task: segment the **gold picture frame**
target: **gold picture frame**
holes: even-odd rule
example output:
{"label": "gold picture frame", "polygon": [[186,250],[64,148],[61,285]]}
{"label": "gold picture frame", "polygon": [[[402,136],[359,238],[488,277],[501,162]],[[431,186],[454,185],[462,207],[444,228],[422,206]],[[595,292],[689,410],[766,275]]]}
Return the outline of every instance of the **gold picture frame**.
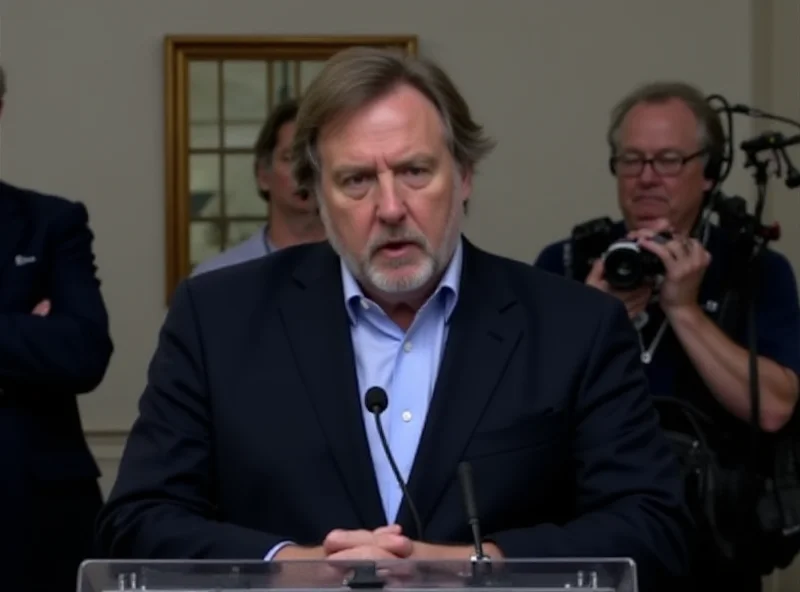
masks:
{"label": "gold picture frame", "polygon": [[[168,305],[176,286],[191,272],[192,266],[214,249],[222,250],[267,219],[267,206],[262,202],[263,213],[259,216],[253,212],[257,202],[252,197],[236,202],[239,215],[227,214],[225,207],[227,194],[226,167],[239,175],[239,189],[246,185],[246,170],[250,171],[250,192],[258,195],[252,176],[252,150],[257,132],[274,104],[287,96],[300,97],[308,80],[324,61],[342,49],[353,46],[375,46],[396,48],[410,55],[417,55],[417,37],[413,35],[351,36],[202,36],[170,35],[165,38],[165,137],[166,301]],[[195,236],[208,236],[213,229],[213,241],[195,240]],[[235,107],[243,117],[228,116]],[[226,103],[226,97],[239,97]],[[235,223],[239,231],[231,230]]]}

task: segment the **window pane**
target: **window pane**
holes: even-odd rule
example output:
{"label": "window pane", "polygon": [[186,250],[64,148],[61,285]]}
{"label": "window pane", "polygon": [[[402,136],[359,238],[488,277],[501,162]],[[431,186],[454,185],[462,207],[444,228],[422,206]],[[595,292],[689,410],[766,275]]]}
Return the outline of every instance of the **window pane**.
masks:
{"label": "window pane", "polygon": [[244,148],[253,150],[262,126],[263,122],[248,124],[227,124],[225,128],[225,148]]}
{"label": "window pane", "polygon": [[219,155],[195,155],[190,155],[190,181],[191,213],[191,219],[220,215],[220,167],[221,161]]}
{"label": "window pane", "polygon": [[190,262],[193,268],[199,263],[217,254],[222,250],[221,239],[221,233],[219,223],[215,222],[192,222],[190,226]]}
{"label": "window pane", "polygon": [[273,72],[272,101],[273,107],[284,101],[294,98],[296,95],[295,89],[296,87],[294,62],[290,61],[277,61],[272,63]]}
{"label": "window pane", "polygon": [[226,121],[237,122],[252,120],[259,122],[265,118],[268,110],[267,95],[267,63],[262,61],[225,61],[223,65],[224,87],[224,115]]}
{"label": "window pane", "polygon": [[309,85],[320,72],[325,65],[325,61],[307,61],[300,63],[300,81],[301,93],[304,95]]}
{"label": "window pane", "polygon": [[229,248],[248,239],[263,228],[265,221],[243,221],[241,222],[232,222],[228,223],[227,243],[226,248]]}
{"label": "window pane", "polygon": [[213,61],[194,61],[189,64],[189,88],[190,92],[189,105],[189,118],[191,123],[212,122],[218,121],[219,90],[218,81],[218,63]]}
{"label": "window pane", "polygon": [[253,156],[248,154],[242,155],[225,155],[225,186],[224,191],[226,212],[228,216],[256,216],[261,217],[265,215],[266,205],[258,193],[254,171],[254,165]]}
{"label": "window pane", "polygon": [[220,148],[219,125],[215,123],[207,123],[203,124],[192,124],[190,127],[190,149],[215,149]]}

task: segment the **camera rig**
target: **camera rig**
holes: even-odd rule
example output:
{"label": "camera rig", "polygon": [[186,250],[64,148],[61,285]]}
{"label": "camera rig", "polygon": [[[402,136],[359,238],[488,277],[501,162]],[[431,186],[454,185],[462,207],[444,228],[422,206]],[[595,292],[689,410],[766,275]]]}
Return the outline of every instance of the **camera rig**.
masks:
{"label": "camera rig", "polygon": [[[755,466],[760,438],[760,395],[755,308],[755,294],[757,283],[755,260],[760,252],[772,241],[780,238],[780,226],[776,223],[770,226],[764,226],[762,219],[770,173],[778,178],[783,178],[787,188],[794,189],[800,187],[800,173],[787,152],[787,148],[800,144],[800,133],[788,136],[780,132],[767,131],[743,141],[738,146],[745,156],[744,168],[753,170],[752,176],[756,187],[756,201],[753,214],[747,211],[746,201],[738,196],[729,197],[719,192],[712,206],[718,214],[721,226],[734,241],[735,248],[743,266],[738,276],[738,288],[740,303],[746,313],[746,328],[749,356],[749,382],[752,432],[751,463]],[[707,96],[707,102],[721,104],[714,110],[726,117],[728,132],[726,142],[725,167],[721,174],[720,183],[726,179],[735,159],[733,116],[737,114],[776,122],[791,126],[800,132],[800,122],[742,104],[731,104],[721,94]]]}
{"label": "camera rig", "polygon": [[723,95],[715,94],[706,98],[709,104],[720,104],[714,110],[726,119],[727,134],[723,165],[717,187],[726,180],[735,161],[735,132],[732,117],[737,114],[793,126],[798,133],[788,136],[781,132],[767,131],[741,142],[739,148],[745,156],[744,168],[753,170],[752,176],[756,187],[756,200],[753,213],[748,212],[746,200],[739,196],[728,196],[720,191],[715,191],[711,198],[710,208],[718,215],[719,225],[737,245],[737,250],[749,260],[753,258],[771,242],[780,239],[780,226],[776,223],[766,226],[762,221],[769,177],[784,178],[784,185],[789,189],[800,188],[800,171],[794,164],[787,150],[790,146],[800,145],[800,122],[742,104],[731,104]]}

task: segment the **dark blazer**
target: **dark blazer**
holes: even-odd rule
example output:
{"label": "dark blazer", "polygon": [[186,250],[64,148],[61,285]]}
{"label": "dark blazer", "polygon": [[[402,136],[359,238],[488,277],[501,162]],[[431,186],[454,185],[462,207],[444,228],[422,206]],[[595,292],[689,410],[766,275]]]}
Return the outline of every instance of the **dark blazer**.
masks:
{"label": "dark blazer", "polygon": [[[76,568],[77,555],[89,553],[93,519],[102,502],[96,482],[99,472],[83,435],[76,395],[93,390],[104,376],[112,351],[107,315],[96,277],[87,212],[83,205],[0,183],[0,451],[0,551],[11,566],[30,561],[41,571],[44,556],[54,583],[57,569],[49,559],[74,560],[63,568],[67,571]],[[53,303],[48,317],[32,316],[33,307],[46,298]],[[74,570],[69,576],[73,590],[75,578]]]}
{"label": "dark blazer", "polygon": [[[99,521],[99,541],[116,558],[261,558],[280,540],[317,545],[332,528],[375,528],[386,523],[368,449],[337,256],[327,243],[289,248],[272,256],[194,277],[179,286],[165,322],[113,491]],[[491,255],[466,242],[461,288],[431,406],[408,486],[423,523],[424,541],[471,543],[456,472],[459,460],[471,460],[483,530],[509,557],[622,556],[634,558],[648,579],[686,570],[688,524],[677,466],[651,405],[635,336],[622,305],[612,297],[514,261]],[[408,533],[415,532],[407,504],[402,503],[398,521]]]}

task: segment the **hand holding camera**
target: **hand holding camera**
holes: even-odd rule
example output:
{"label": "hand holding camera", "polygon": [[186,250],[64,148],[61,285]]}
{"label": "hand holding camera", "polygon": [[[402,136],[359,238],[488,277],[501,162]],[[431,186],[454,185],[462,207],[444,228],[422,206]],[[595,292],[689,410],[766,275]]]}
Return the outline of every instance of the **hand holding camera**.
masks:
{"label": "hand holding camera", "polygon": [[711,261],[711,256],[699,241],[673,232],[667,220],[660,220],[651,227],[630,232],[626,238],[610,246],[603,259],[604,279],[608,285],[619,291],[638,292],[643,286],[652,285],[654,278],[659,275],[664,276],[660,288],[660,304],[665,313],[685,307],[697,305],[697,297],[705,272]]}
{"label": "hand holding camera", "polygon": [[[711,260],[711,255],[699,241],[693,238],[676,234],[670,234],[670,240],[664,241],[660,239],[665,233],[656,228],[639,230],[632,234],[641,247],[659,258],[664,268],[664,280],[660,288],[660,304],[665,313],[691,306],[697,306],[698,295],[703,278]],[[667,225],[664,221],[662,228]]]}

